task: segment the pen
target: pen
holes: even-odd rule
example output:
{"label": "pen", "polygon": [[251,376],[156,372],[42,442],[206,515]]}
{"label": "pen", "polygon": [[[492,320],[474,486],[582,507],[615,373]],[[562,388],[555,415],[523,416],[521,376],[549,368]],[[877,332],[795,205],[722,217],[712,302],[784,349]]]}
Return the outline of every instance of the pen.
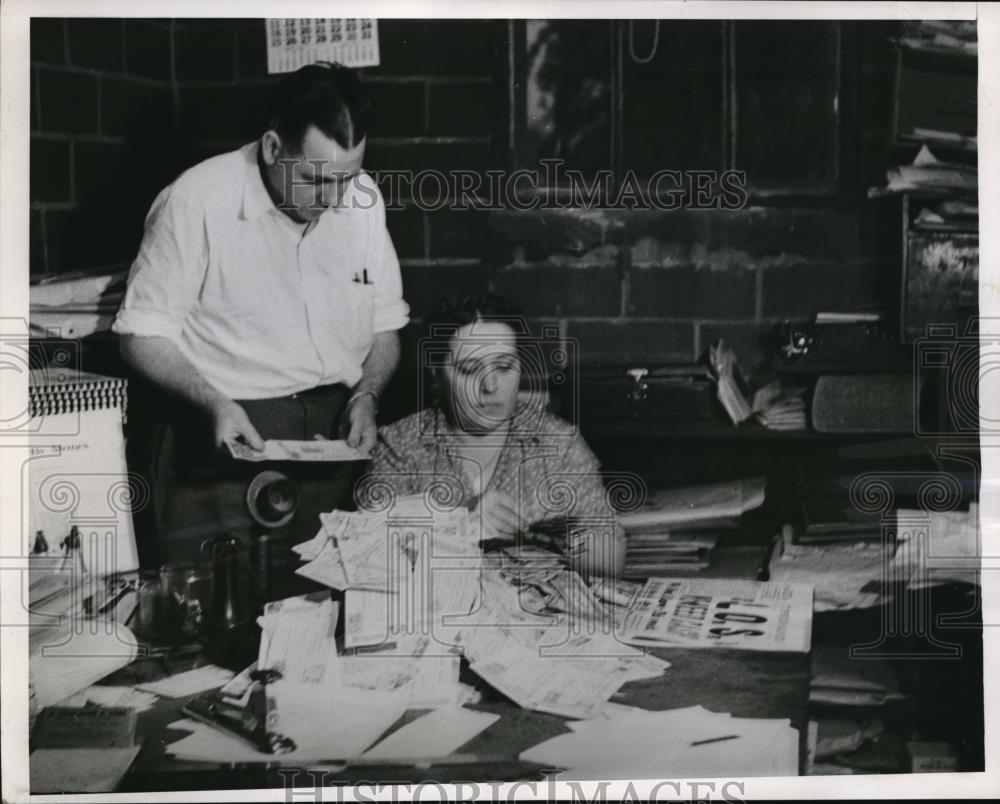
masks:
{"label": "pen", "polygon": [[716,737],[697,741],[690,742],[690,746],[696,746],[726,741],[734,739],[738,739],[739,735],[728,735],[724,736]]}

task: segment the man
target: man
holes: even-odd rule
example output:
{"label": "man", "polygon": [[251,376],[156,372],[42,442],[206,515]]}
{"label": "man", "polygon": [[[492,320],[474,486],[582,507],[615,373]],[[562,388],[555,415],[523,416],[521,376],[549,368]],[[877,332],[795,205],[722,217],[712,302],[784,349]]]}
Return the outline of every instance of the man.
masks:
{"label": "man", "polygon": [[[362,171],[368,104],[355,74],[340,65],[313,64],[289,75],[276,87],[268,127],[259,141],[193,166],[158,195],[147,218],[144,239],[130,273],[126,295],[113,327],[120,336],[123,359],[160,394],[138,417],[155,409],[156,426],[142,440],[151,481],[160,548],[155,560],[193,558],[202,541],[221,532],[246,532],[245,490],[249,468],[224,458],[224,443],[235,440],[259,450],[265,438],[346,438],[349,444],[367,451],[375,442],[377,401],[399,360],[398,330],[407,323],[409,310],[402,298],[399,264],[385,225],[385,207],[374,181]],[[330,465],[283,467],[299,473],[301,503],[292,538],[314,536],[318,513],[349,501],[350,464],[333,471]]]}

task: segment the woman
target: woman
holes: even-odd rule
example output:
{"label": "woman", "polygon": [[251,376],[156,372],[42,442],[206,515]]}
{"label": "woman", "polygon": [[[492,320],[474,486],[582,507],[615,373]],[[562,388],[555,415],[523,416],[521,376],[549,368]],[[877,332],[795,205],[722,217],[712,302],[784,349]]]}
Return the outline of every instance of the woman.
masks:
{"label": "woman", "polygon": [[[435,483],[450,483],[460,487],[461,504],[481,514],[484,534],[492,543],[513,544],[532,530],[569,533],[570,564],[584,575],[621,576],[625,549],[593,454],[571,425],[544,410],[543,394],[522,391],[523,380],[538,379],[525,370],[531,364],[524,318],[513,303],[495,295],[444,298],[427,317],[428,335],[421,341],[421,360],[431,376],[435,404],[380,430],[367,476],[390,483],[397,495],[422,493]],[[575,527],[557,526],[571,517]]]}

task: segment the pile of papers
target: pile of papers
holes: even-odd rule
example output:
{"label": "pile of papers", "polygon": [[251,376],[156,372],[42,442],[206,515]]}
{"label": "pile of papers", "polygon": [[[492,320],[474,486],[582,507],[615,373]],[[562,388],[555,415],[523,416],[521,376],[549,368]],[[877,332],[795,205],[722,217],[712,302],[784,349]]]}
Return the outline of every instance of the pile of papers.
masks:
{"label": "pile of papers", "polygon": [[621,516],[619,520],[626,533],[625,578],[634,580],[660,576],[672,576],[694,572],[710,566],[712,553],[722,533],[738,525],[743,514],[762,505],[765,494],[765,482],[761,477],[725,483],[676,488],[656,493],[638,510]]}
{"label": "pile of papers", "polygon": [[522,753],[521,759],[541,764],[545,767],[566,769],[560,779],[598,779],[722,777],[797,775],[799,732],[786,720],[735,718],[728,714],[711,712],[698,705],[685,708],[655,712],[627,707],[615,708],[609,716],[568,723],[571,732],[543,742]]}
{"label": "pile of papers", "polygon": [[[522,579],[520,584],[512,584],[503,575],[511,573],[509,569],[483,573],[483,607],[477,614],[475,623],[463,631],[462,651],[474,672],[496,689],[524,708],[577,718],[593,717],[603,709],[610,698],[625,684],[631,681],[660,676],[670,663],[622,643],[615,635],[613,614],[605,609],[591,593],[587,594],[589,609],[581,609],[578,617],[574,609],[563,613],[538,611],[538,597],[522,606],[532,595],[522,595],[522,590],[538,582],[537,578]],[[575,587],[570,581],[556,581],[554,585],[565,589]]]}
{"label": "pile of papers", "polygon": [[819,705],[839,707],[878,707],[904,698],[895,672],[889,663],[868,658],[851,659],[848,646],[817,646],[813,651],[813,672],[810,687],[810,706]]}
{"label": "pile of papers", "polygon": [[727,483],[708,484],[665,490],[650,494],[648,501],[639,510],[619,516],[619,521],[628,534],[647,532],[662,529],[671,531],[684,530],[702,530],[720,527],[736,526],[744,513],[762,506],[765,498],[766,484],[765,478],[751,478]]}
{"label": "pile of papers", "polygon": [[920,50],[935,51],[945,53],[956,53],[975,56],[977,52],[978,40],[976,22],[972,20],[906,20],[904,24],[904,34],[900,41],[904,46]]}
{"label": "pile of papers", "polygon": [[886,567],[889,558],[885,556],[886,547],[880,542],[865,541],[839,542],[811,545],[794,544],[787,537],[776,545],[769,564],[770,582],[786,584],[807,584],[814,588],[814,612],[870,608],[885,603],[891,591],[885,583]]}
{"label": "pile of papers", "polygon": [[[944,161],[938,158],[925,142],[910,165],[901,165],[888,169],[886,173],[887,184],[885,188],[874,188],[869,191],[869,196],[914,191],[949,193],[975,193],[978,188],[978,175],[976,166],[957,162]],[[934,132],[922,132],[928,134]]]}
{"label": "pile of papers", "polygon": [[810,732],[815,731],[815,744],[811,752],[813,762],[836,762],[838,758],[852,753],[862,747],[866,742],[879,736],[884,730],[883,721],[877,717],[821,717],[810,722]]}
{"label": "pile of papers", "polygon": [[[335,635],[339,606],[335,601],[311,594],[268,603],[258,622],[262,630],[258,661],[221,688],[220,693],[241,706],[252,707],[250,670],[273,670],[275,678],[265,685],[265,719],[267,731],[293,741],[295,748],[281,757],[291,760],[318,760],[358,756],[404,713],[408,705],[406,695],[394,690],[368,690],[342,685]],[[203,761],[266,761],[273,756],[257,750],[253,745],[195,720],[184,720],[172,725],[191,734],[167,747],[168,752],[180,758]],[[336,713],[335,718],[321,713]]]}
{"label": "pile of papers", "polygon": [[117,623],[95,621],[94,628],[85,630],[67,618],[58,627],[45,630],[46,640],[34,647],[29,659],[29,681],[34,699],[34,704],[41,708],[54,704],[84,689],[130,663],[138,655],[138,643],[129,629]]}
{"label": "pile of papers", "polygon": [[468,512],[463,508],[448,512],[428,511],[422,496],[398,500],[391,513],[335,511],[321,515],[322,528],[315,538],[293,548],[307,563],[296,571],[307,578],[345,592],[345,646],[349,648],[383,644],[401,636],[430,633],[437,642],[455,645],[459,633],[453,622],[473,609],[478,597],[479,540]]}
{"label": "pile of papers", "polygon": [[977,228],[979,213],[977,202],[963,199],[947,199],[922,207],[913,222],[914,228],[931,231],[969,231]]}
{"label": "pile of papers", "polygon": [[718,542],[719,534],[712,532],[700,532],[680,531],[663,533],[634,533],[628,535],[626,545],[625,577],[631,579],[672,574],[679,570],[697,570],[709,567],[711,552]]}
{"label": "pile of papers", "polygon": [[919,589],[942,584],[955,583],[975,585],[979,583],[982,552],[980,548],[978,505],[971,502],[968,511],[930,511],[901,509],[897,511],[898,536],[895,554],[889,570],[896,579],[908,580],[907,589]]}
{"label": "pile of papers", "polygon": [[294,548],[308,562],[299,573],[345,591],[344,645],[348,654],[340,658],[340,682],[353,687],[401,692],[412,705],[455,705],[474,699],[475,691],[458,682],[459,660],[464,655],[474,673],[522,707],[573,717],[587,717],[600,710],[619,688],[630,681],[659,675],[669,664],[618,641],[613,634],[621,612],[599,599],[576,573],[568,569],[566,557],[528,546],[513,547],[488,557],[481,552],[475,518],[464,509],[430,514],[423,509],[423,498],[401,500],[389,513],[349,513],[337,511],[322,516],[323,528],[316,538]]}
{"label": "pile of papers", "polygon": [[807,418],[805,402],[805,389],[800,387],[784,387],[780,381],[774,381],[759,388],[753,395],[751,404],[754,415],[766,429],[779,430],[805,430],[807,426]]}

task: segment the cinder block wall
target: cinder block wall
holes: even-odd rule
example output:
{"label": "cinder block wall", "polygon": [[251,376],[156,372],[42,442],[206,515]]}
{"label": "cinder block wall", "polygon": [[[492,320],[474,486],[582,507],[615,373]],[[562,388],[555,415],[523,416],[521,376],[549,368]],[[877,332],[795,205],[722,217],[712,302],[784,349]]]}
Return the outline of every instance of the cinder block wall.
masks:
{"label": "cinder block wall", "polygon": [[[418,210],[413,205],[389,212],[389,226],[403,265],[405,293],[418,319],[441,294],[495,290],[517,298],[535,320],[557,322],[563,335],[579,340],[581,360],[587,364],[692,360],[717,336],[730,339],[747,368],[760,359],[759,336],[776,321],[878,301],[879,267],[861,245],[859,221],[865,210],[861,187],[879,180],[887,162],[892,88],[892,23],[862,27],[859,58],[856,201],[749,207],[743,210],[659,212]],[[186,166],[254,139],[262,128],[268,86],[263,20],[35,20],[32,24],[31,278],[127,268],[141,239],[143,218],[157,192]],[[367,161],[369,169],[486,169],[504,166],[506,157],[504,51],[497,25],[490,20],[384,20],[379,23],[382,64],[364,71],[375,105]],[[407,359],[412,365],[416,324],[407,332]],[[411,364],[400,375],[408,383]]]}

